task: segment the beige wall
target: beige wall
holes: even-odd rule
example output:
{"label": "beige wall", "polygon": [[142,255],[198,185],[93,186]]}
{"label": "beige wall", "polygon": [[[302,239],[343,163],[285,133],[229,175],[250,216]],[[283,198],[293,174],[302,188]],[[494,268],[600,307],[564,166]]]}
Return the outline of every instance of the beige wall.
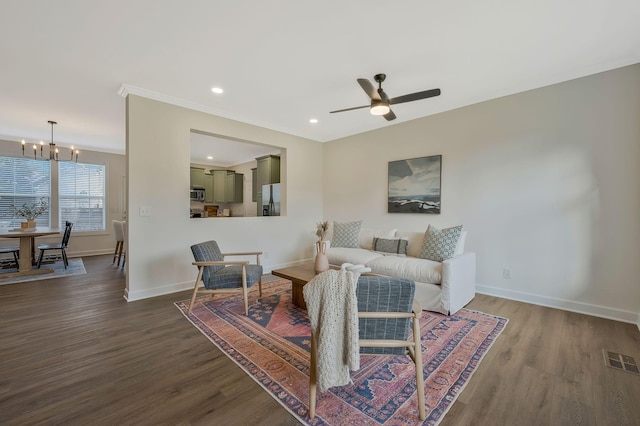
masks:
{"label": "beige wall", "polygon": [[[130,94],[127,99],[127,141],[129,192],[128,196],[129,212],[128,270],[126,297],[131,300],[192,288],[196,270],[191,264],[193,260],[189,247],[193,244],[215,238],[223,251],[264,250],[262,262],[267,270],[311,257],[315,225],[322,217],[322,144],[293,136],[136,96]],[[282,147],[285,166],[282,171],[287,199],[285,217],[245,217],[204,220],[189,220],[189,134],[192,129],[249,141]],[[144,217],[139,215],[140,207],[149,207],[152,216]]]}
{"label": "beige wall", "polygon": [[[442,227],[463,224],[468,230],[467,248],[478,255],[477,279],[479,292],[634,322],[640,311],[640,264],[637,260],[640,247],[640,118],[640,64],[467,107],[324,144],[131,95],[127,102],[127,156],[83,151],[83,161],[107,164],[107,224],[121,216],[120,191],[125,170],[129,175],[129,252],[126,296],[130,301],[189,288],[195,275],[189,245],[208,239],[217,239],[225,251],[263,250],[265,270],[310,258],[315,223],[322,219],[352,220],[363,219],[367,227],[396,227],[401,230],[424,230],[429,223]],[[219,222],[188,219],[189,155],[189,133],[191,129],[284,147],[287,211],[280,218],[229,218]],[[386,214],[388,161],[443,154],[442,215]],[[114,243],[109,225],[105,234],[72,237],[71,254],[78,256],[111,252]],[[0,141],[1,155],[20,155],[19,142]],[[502,276],[504,266],[513,269],[510,281]],[[139,216],[140,207],[150,207],[150,217]],[[250,196],[247,184],[250,174],[245,172],[245,199]],[[394,107],[400,117],[407,104]]]}
{"label": "beige wall", "polygon": [[[104,232],[86,232],[72,231],[69,246],[67,250],[69,257],[75,257],[113,253],[115,242],[111,221],[115,219],[122,220],[124,199],[122,195],[124,188],[124,181],[126,160],[124,155],[112,154],[85,150],[81,150],[80,161],[85,163],[106,165],[106,211],[105,224],[106,228]],[[22,157],[21,146],[20,142],[0,140],[0,155]],[[61,237],[42,237],[37,240],[37,244],[59,242]],[[10,245],[16,242],[9,240],[2,240],[0,245]]]}
{"label": "beige wall", "polygon": [[[479,291],[495,295],[635,322],[640,312],[640,148],[640,64],[463,108],[327,143],[324,148],[324,219],[350,220],[364,219],[364,226],[424,231],[429,223],[442,228],[462,224],[468,229],[467,250],[477,252],[477,280]],[[391,214],[386,213],[388,161],[442,154],[442,211],[441,215]],[[503,267],[512,268],[512,279],[503,278]],[[394,109],[398,116],[411,105],[398,105]]]}

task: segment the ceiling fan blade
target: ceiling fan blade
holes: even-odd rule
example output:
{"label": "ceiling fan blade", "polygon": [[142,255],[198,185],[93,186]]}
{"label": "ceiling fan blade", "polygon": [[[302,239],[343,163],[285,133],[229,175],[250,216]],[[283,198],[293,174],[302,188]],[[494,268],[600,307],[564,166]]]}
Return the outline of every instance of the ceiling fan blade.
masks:
{"label": "ceiling fan blade", "polygon": [[418,92],[397,97],[391,99],[389,102],[391,105],[396,104],[414,101],[428,98],[441,95],[441,89],[432,89],[426,91]]}
{"label": "ceiling fan blade", "polygon": [[339,110],[331,111],[329,112],[332,113],[343,112],[348,111],[365,108],[369,108],[371,106],[369,105],[363,105],[365,106],[361,106],[349,108]]}
{"label": "ceiling fan blade", "polygon": [[392,110],[389,110],[389,112],[383,116],[387,121],[391,121],[397,118],[396,117],[396,116]]}
{"label": "ceiling fan blade", "polygon": [[370,98],[374,100],[381,100],[380,96],[371,82],[367,79],[359,78],[357,81]]}

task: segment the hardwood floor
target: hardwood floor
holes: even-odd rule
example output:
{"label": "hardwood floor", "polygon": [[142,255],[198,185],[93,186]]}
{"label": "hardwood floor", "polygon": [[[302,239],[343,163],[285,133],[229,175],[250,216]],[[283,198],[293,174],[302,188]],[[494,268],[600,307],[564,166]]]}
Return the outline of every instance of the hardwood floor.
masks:
{"label": "hardwood floor", "polygon": [[[0,425],[60,424],[104,425],[113,424],[294,425],[297,421],[192,326],[173,305],[174,301],[188,298],[188,292],[128,303],[123,299],[124,273],[111,265],[112,255],[84,258],[87,275],[0,286]],[[481,295],[467,307],[509,318],[509,323],[440,425],[640,425],[640,376],[604,367],[602,350],[606,349],[633,356],[640,363],[640,333],[637,326]]]}

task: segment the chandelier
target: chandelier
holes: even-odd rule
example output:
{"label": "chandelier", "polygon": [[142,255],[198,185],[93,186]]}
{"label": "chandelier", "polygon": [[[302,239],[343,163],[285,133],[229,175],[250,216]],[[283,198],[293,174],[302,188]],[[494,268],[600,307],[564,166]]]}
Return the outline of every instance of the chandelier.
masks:
{"label": "chandelier", "polygon": [[[71,145],[70,152],[70,158],[65,160],[59,158],[59,151],[55,144],[53,140],[53,126],[58,123],[50,120],[47,122],[51,124],[51,141],[49,144],[49,154],[47,158],[43,153],[44,149],[44,142],[40,140],[40,158],[38,158],[37,153],[38,149],[36,144],[33,145],[33,156],[34,160],[57,161],[73,161],[77,162],[79,153],[79,151],[74,149]],[[25,147],[26,143],[25,140],[22,140],[22,152],[24,158],[25,156]]]}

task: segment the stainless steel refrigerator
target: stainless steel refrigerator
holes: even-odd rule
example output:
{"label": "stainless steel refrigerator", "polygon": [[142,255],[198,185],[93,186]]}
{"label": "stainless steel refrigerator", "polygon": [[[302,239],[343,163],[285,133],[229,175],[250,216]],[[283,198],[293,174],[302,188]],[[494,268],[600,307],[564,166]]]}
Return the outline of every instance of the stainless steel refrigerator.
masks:
{"label": "stainless steel refrigerator", "polygon": [[262,208],[263,216],[280,216],[281,198],[281,184],[272,184],[268,185],[263,185],[262,190]]}

